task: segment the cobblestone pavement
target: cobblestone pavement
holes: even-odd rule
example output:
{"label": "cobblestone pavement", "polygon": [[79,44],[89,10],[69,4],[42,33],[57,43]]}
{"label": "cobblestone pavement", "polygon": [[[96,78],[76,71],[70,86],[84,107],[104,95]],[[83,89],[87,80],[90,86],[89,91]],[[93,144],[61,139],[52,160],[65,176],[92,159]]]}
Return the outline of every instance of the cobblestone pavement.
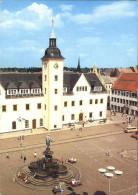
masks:
{"label": "cobblestone pavement", "polygon": [[[56,131],[50,132],[51,139],[53,140],[51,144],[51,148],[54,152],[54,157],[60,159],[63,157],[65,159],[72,157],[77,159],[76,165],[80,171],[82,176],[82,185],[78,187],[73,188],[76,193],[83,195],[83,192],[87,192],[89,195],[93,195],[97,191],[104,191],[108,194],[108,179],[105,177],[100,175],[98,171],[99,168],[105,168],[110,165],[114,166],[117,169],[123,171],[123,175],[117,178],[111,179],[111,195],[135,195],[137,191],[136,192],[137,180],[137,161],[130,158],[123,158],[121,154],[124,150],[136,150],[137,146],[137,141],[129,136],[132,134],[126,134],[123,132],[127,125],[128,124],[122,124],[126,117],[122,117],[118,112],[117,116],[113,117],[113,121],[108,120],[106,124],[99,125],[97,121],[93,123],[87,123],[81,132],[78,128],[79,128],[79,124],[75,130],[70,130],[68,129],[60,131]],[[27,159],[26,164],[27,164],[35,160],[33,154],[37,151],[37,157],[42,158],[42,153],[45,149],[45,139],[47,132],[46,130],[40,130],[40,134],[36,134],[39,132],[23,132],[25,136],[23,142],[23,147],[20,146],[20,140],[18,139],[20,134],[15,132],[12,138],[13,134],[2,134],[0,138],[0,194],[3,195],[52,195],[51,189],[50,191],[41,191],[29,189],[24,187],[13,181],[14,174],[18,168],[24,165],[23,159],[19,158],[22,156],[26,156]],[[67,190],[66,186],[67,185],[63,184],[64,190],[63,194],[66,195],[71,193],[71,191]],[[106,153],[109,148],[110,150],[110,156],[107,156]],[[10,159],[6,159],[6,155],[8,151]],[[136,125],[136,118],[132,125]]]}

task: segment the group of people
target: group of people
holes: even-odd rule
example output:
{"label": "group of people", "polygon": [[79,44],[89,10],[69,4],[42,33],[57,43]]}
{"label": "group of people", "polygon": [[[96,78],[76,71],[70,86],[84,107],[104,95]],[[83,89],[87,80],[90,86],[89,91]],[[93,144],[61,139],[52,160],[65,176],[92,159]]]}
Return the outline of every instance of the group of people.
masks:
{"label": "group of people", "polygon": [[57,186],[57,185],[52,189],[54,190],[52,190],[55,195],[57,192],[61,192],[62,193],[64,191],[62,187],[62,185]]}
{"label": "group of people", "polygon": [[25,184],[28,184],[32,182],[25,176],[26,175],[21,172],[18,172],[18,177],[22,179],[23,180]]}

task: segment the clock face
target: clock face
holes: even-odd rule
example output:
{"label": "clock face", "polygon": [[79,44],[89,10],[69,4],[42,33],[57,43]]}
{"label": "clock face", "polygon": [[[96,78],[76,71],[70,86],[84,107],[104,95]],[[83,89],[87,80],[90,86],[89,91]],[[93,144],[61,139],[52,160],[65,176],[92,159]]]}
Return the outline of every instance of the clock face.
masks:
{"label": "clock face", "polygon": [[59,65],[56,63],[54,66],[55,69],[58,69]]}

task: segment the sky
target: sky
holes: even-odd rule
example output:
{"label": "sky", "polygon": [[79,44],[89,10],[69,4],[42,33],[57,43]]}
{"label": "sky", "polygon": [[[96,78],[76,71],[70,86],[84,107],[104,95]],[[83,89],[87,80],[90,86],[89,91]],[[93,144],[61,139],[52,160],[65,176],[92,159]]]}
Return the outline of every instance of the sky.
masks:
{"label": "sky", "polygon": [[80,64],[82,68],[86,67],[91,68],[96,64],[98,68],[108,68],[136,66],[137,64],[137,13],[138,1],[91,1],[80,1],[48,0],[38,0],[34,1],[30,0],[0,0],[0,68],[9,67],[16,67],[21,68],[26,67],[41,67],[41,59],[44,55],[45,50],[49,47],[49,39],[52,27],[52,17],[54,20],[54,29],[57,39],[57,45],[65,59],[64,66],[69,67],[77,67],[78,63],[78,59],[80,56]]}

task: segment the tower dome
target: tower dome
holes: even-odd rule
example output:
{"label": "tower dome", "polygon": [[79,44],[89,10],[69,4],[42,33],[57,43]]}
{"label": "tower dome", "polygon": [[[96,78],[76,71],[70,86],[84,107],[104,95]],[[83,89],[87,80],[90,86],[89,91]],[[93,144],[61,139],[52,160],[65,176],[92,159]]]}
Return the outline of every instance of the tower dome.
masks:
{"label": "tower dome", "polygon": [[48,58],[59,58],[62,59],[60,58],[64,59],[65,58],[61,55],[61,51],[56,47],[56,36],[54,30],[54,20],[52,20],[52,30],[49,40],[49,46],[45,51],[45,55],[40,59],[44,60]]}

